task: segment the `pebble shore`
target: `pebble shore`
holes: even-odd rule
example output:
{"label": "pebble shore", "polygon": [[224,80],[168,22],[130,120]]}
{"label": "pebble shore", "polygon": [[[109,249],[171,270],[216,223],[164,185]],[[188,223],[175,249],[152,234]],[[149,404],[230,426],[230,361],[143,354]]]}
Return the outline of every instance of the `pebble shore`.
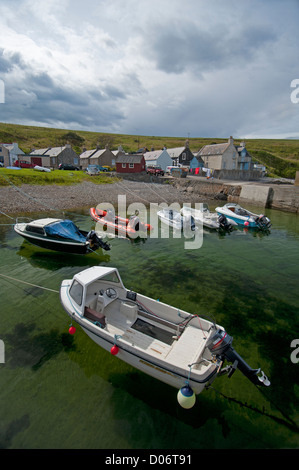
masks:
{"label": "pebble shore", "polygon": [[140,182],[125,180],[121,180],[115,183],[99,185],[91,182],[85,182],[75,185],[68,186],[50,185],[40,186],[34,185],[10,186],[0,187],[0,211],[5,213],[18,214],[33,212],[42,212],[68,210],[72,210],[93,207],[102,202],[113,204],[117,208],[118,200],[119,196],[125,196],[126,204],[141,203],[148,207],[150,203],[165,204],[189,202],[190,203],[199,202],[198,197],[194,200],[190,194],[169,184],[160,184]]}

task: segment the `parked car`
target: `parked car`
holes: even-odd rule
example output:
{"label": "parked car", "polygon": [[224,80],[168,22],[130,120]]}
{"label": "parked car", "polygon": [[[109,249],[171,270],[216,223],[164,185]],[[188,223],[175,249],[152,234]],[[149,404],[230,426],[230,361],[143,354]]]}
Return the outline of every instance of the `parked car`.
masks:
{"label": "parked car", "polygon": [[25,168],[34,168],[34,164],[33,164],[30,162],[26,161],[22,161],[16,160],[13,165],[14,167]]}
{"label": "parked car", "polygon": [[164,176],[164,172],[160,166],[147,166],[147,174],[159,175]]}
{"label": "parked car", "polygon": [[101,171],[106,172],[108,171],[108,169],[102,166],[98,165],[89,165],[86,170],[86,173],[90,175],[98,175]]}
{"label": "parked car", "polygon": [[74,165],[70,164],[64,164],[60,163],[58,168],[60,169],[58,170],[73,170],[77,171],[81,169],[80,168]]}

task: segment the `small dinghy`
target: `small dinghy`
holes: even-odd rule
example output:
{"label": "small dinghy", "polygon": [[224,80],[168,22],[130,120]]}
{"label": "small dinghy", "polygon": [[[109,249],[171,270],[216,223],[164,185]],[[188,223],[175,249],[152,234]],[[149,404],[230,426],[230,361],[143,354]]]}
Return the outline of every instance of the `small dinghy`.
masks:
{"label": "small dinghy", "polygon": [[[230,377],[237,368],[254,384],[267,386],[271,384],[261,369],[252,369],[238,354],[232,346],[232,339],[222,327],[207,319],[187,312],[132,291],[126,289],[116,268],[112,267],[94,266],[78,273],[71,279],[63,280],[60,289],[61,304],[71,319],[79,324],[88,336],[100,346],[127,363],[147,374],[178,389],[178,401],[183,408],[191,408],[195,401],[195,394],[199,394],[206,387],[213,382],[218,375],[227,373]],[[72,324],[69,331],[72,335],[76,329]],[[233,364],[223,367],[225,360]]]}
{"label": "small dinghy", "polygon": [[51,250],[70,253],[81,254],[86,254],[95,251],[100,248],[106,250],[110,250],[110,245],[100,239],[94,231],[89,232],[80,230],[71,220],[65,219],[48,218],[33,220],[18,218],[14,226],[14,230],[25,239],[31,243],[40,247]]}
{"label": "small dinghy", "polygon": [[177,230],[181,230],[188,229],[195,232],[195,222],[194,218],[191,214],[187,214],[183,215],[179,212],[172,209],[166,208],[156,212],[160,220],[167,225],[168,225]]}
{"label": "small dinghy", "polygon": [[216,211],[219,215],[223,215],[227,218],[229,222],[234,222],[240,225],[250,228],[256,228],[264,230],[269,230],[271,226],[271,223],[269,218],[262,214],[259,215],[249,211],[250,210],[245,209],[236,203],[228,203],[221,207],[217,207]]}
{"label": "small dinghy", "polygon": [[122,236],[129,236],[136,238],[137,236],[144,237],[152,228],[150,224],[143,223],[140,219],[137,214],[132,216],[128,218],[123,218],[119,216],[116,216],[112,210],[101,210],[94,208],[90,208],[90,215],[92,219],[103,226],[103,229]]}
{"label": "small dinghy", "polygon": [[219,230],[219,229],[226,230],[232,230],[233,226],[238,224],[234,222],[230,223],[224,215],[219,215],[215,212],[216,213],[211,213],[206,203],[202,204],[202,209],[194,209],[190,207],[184,206],[181,210],[181,214],[185,216],[189,215],[193,217],[195,221],[195,223],[199,223],[206,227],[210,229],[214,229]]}

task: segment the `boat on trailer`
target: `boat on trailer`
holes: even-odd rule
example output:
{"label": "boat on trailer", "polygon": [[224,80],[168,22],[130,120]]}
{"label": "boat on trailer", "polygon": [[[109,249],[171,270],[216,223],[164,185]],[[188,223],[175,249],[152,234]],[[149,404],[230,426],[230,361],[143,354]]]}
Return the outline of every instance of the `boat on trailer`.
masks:
{"label": "boat on trailer", "polygon": [[[232,340],[223,327],[208,319],[198,316],[135,292],[126,289],[116,268],[112,267],[94,266],[78,273],[71,279],[63,280],[60,289],[60,300],[63,307],[72,320],[81,326],[87,335],[100,346],[134,367],[147,374],[178,389],[178,402],[185,408],[190,408],[194,405],[195,397],[214,381],[216,377],[225,373],[231,375],[238,368],[256,385],[268,386],[270,383],[265,374],[259,369],[252,369],[237,353],[232,346]],[[233,364],[224,367],[225,360]],[[71,334],[75,327],[71,326]]]}
{"label": "boat on trailer", "polygon": [[46,218],[33,220],[26,218],[17,218],[14,227],[15,232],[34,245],[47,249],[62,252],[80,254],[87,254],[95,251],[100,248],[107,251],[110,250],[110,245],[97,236],[94,230],[88,232],[80,230],[72,221],[68,219]]}
{"label": "boat on trailer", "polygon": [[224,215],[228,220],[228,221],[237,223],[239,225],[244,226],[250,228],[256,228],[264,230],[269,230],[271,226],[271,222],[269,218],[262,214],[258,215],[242,207],[236,203],[228,203],[221,207],[217,207],[216,212],[220,215]]}
{"label": "boat on trailer", "polygon": [[127,218],[125,218],[115,215],[114,211],[110,210],[103,210],[92,207],[90,210],[90,215],[92,219],[101,225],[103,229],[114,234],[118,234],[122,236],[127,236],[136,238],[138,236],[142,237],[146,236],[148,232],[152,230],[152,225],[142,222],[138,216],[138,214],[133,215]]}

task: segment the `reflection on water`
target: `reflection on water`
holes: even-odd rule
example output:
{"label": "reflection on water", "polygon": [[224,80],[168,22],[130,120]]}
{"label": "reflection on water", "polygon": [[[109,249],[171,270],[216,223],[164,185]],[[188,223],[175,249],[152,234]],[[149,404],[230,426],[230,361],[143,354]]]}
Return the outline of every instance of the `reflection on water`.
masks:
{"label": "reflection on water", "polygon": [[[197,250],[185,250],[183,238],[148,238],[142,241],[114,238],[110,240],[111,251],[80,255],[57,253],[35,247],[16,235],[11,226],[0,225],[1,260],[0,271],[12,279],[0,277],[1,301],[0,338],[5,344],[5,364],[0,364],[0,388],[1,404],[0,448],[66,448],[139,449],[267,448],[298,447],[298,365],[290,360],[291,342],[298,334],[299,229],[298,216],[277,211],[266,211],[273,224],[269,234],[239,228],[227,234],[204,230],[202,247]],[[117,266],[126,287],[191,312],[211,316],[234,337],[234,347],[252,367],[261,367],[271,380],[271,388],[261,390],[253,385],[237,370],[231,378],[219,377],[211,388],[199,395],[192,411],[181,409],[176,400],[176,390],[138,371],[102,350],[78,328],[74,337],[68,334],[69,318],[62,309],[58,293],[39,289],[37,285],[58,291],[62,280],[71,277],[78,271],[98,264]],[[72,220],[85,231],[94,227],[87,212],[72,213]],[[8,222],[1,216],[0,223]]]}

